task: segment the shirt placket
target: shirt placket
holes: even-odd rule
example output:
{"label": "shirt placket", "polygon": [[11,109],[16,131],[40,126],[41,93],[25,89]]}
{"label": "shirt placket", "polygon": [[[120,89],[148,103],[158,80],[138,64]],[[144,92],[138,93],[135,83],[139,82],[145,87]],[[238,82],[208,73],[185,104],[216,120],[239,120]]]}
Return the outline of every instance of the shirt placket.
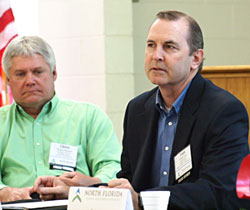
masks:
{"label": "shirt placket", "polygon": [[169,169],[170,159],[171,155],[172,147],[170,146],[173,141],[174,135],[174,130],[173,121],[174,119],[173,114],[169,114],[171,113],[167,114],[166,115],[164,122],[164,128],[167,130],[163,131],[163,137],[164,141],[162,147],[162,161],[161,159],[162,164],[160,184],[160,186],[164,186],[168,185],[169,175]]}
{"label": "shirt placket", "polygon": [[34,121],[33,128],[33,135],[34,153],[35,157],[36,167],[37,176],[45,175],[44,174],[44,161],[43,152],[42,135],[42,126],[41,122],[37,119]]}

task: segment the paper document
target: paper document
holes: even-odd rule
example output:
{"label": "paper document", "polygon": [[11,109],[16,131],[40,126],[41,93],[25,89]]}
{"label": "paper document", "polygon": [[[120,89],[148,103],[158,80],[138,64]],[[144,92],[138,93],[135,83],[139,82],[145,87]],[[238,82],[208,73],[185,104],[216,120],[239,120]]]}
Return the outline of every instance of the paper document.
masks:
{"label": "paper document", "polygon": [[54,207],[65,206],[65,210],[66,209],[68,204],[68,200],[66,199],[62,200],[61,200],[43,201],[34,202],[20,203],[6,204],[2,204],[1,207],[3,209],[34,209],[45,208]]}

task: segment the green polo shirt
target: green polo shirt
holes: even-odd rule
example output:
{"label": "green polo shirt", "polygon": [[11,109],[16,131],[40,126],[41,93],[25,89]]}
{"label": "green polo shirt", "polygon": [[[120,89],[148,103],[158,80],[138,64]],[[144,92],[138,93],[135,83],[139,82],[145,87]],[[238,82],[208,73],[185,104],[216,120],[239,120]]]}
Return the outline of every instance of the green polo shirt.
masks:
{"label": "green polo shirt", "polygon": [[0,169],[1,173],[0,180],[0,189],[6,186],[17,187],[23,187],[32,186],[36,178],[43,175],[60,175],[65,171],[61,170],[50,170],[49,161],[50,146],[52,142],[74,146],[78,147],[76,170],[89,176],[98,177],[102,182],[106,182],[115,177],[116,173],[120,170],[120,156],[121,148],[116,136],[111,122],[107,115],[99,108],[95,105],[67,100],[61,100],[55,95],[52,100],[45,104],[42,110],[36,119],[27,114],[20,106],[15,103],[11,105],[0,108]]}

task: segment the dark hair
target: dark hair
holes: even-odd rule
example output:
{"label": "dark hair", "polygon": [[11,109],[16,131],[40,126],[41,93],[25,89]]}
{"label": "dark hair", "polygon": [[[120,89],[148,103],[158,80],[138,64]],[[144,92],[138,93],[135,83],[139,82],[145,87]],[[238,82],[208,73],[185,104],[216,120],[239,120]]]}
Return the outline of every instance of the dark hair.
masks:
{"label": "dark hair", "polygon": [[[190,55],[191,55],[196,51],[199,49],[203,49],[204,47],[203,37],[201,29],[198,23],[191,17],[184,13],[178,11],[174,11],[168,10],[170,11],[162,11],[160,12],[155,16],[159,19],[164,19],[170,21],[175,21],[180,19],[181,18],[185,18],[189,24],[189,33],[187,38],[187,42],[189,46],[190,51]],[[202,61],[199,67],[199,73],[202,69],[203,63],[203,61]]]}

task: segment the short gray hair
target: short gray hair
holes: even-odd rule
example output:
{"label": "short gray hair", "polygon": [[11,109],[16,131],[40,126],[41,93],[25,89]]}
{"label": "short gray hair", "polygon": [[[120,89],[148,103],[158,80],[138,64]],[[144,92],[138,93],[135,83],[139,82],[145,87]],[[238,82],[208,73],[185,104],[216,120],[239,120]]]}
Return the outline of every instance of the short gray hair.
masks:
{"label": "short gray hair", "polygon": [[17,56],[26,56],[28,57],[33,56],[36,54],[38,54],[42,56],[47,64],[49,65],[51,73],[52,72],[53,72],[55,68],[56,64],[55,56],[53,51],[51,47],[46,41],[41,38],[37,36],[24,36],[22,37],[17,37],[12,40],[7,46],[4,52],[2,59],[2,63],[3,69],[7,76],[9,76],[9,71],[12,66],[12,59]]}

